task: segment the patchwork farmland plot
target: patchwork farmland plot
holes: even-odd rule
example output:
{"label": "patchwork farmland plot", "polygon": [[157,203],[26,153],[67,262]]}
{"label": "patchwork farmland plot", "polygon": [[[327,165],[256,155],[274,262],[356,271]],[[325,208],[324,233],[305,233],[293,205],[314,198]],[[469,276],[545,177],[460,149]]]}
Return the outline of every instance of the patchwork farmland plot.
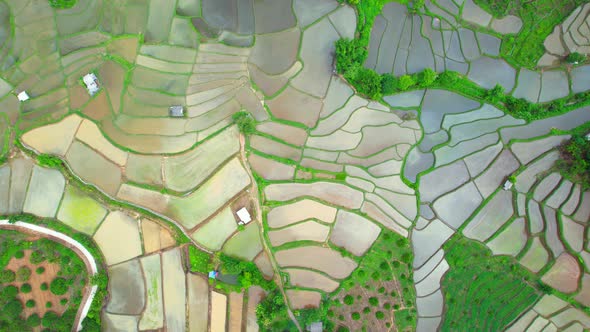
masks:
{"label": "patchwork farmland plot", "polygon": [[[568,159],[566,141],[587,136],[590,113],[587,104],[589,81],[590,5],[574,0],[521,3],[483,0],[411,2],[311,0],[200,0],[34,1],[0,0],[0,214],[10,221],[24,219],[72,236],[96,256],[100,276],[90,280],[99,292],[84,323],[87,330],[126,331],[212,331],[307,330],[319,323],[325,331],[435,331],[439,330],[580,331],[590,328],[590,254],[587,225],[590,219],[590,193],[587,186],[563,169],[562,159]],[[42,326],[49,329],[45,312],[66,313],[72,300],[46,307],[24,301],[39,295],[37,289],[22,299],[23,319],[35,310]],[[342,50],[334,42],[348,38],[361,54],[352,67],[356,76],[340,72]],[[85,74],[96,76],[99,91],[88,93]],[[372,76],[378,93],[366,93]],[[381,93],[389,83],[397,93]],[[424,82],[429,73],[434,84]]]}

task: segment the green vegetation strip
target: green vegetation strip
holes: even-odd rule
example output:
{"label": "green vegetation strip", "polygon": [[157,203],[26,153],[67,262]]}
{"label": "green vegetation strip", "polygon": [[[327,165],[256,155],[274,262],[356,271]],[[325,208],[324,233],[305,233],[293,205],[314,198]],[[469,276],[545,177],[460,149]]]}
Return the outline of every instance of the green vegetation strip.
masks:
{"label": "green vegetation strip", "polygon": [[493,256],[490,250],[478,242],[468,239],[457,234],[448,241],[443,247],[446,253],[446,259],[450,268],[443,278],[442,283],[442,289],[445,296],[446,309],[441,328],[442,331],[502,331],[516,318],[536,302],[543,293],[539,289],[548,290],[541,285],[537,276],[519,265],[516,260],[508,256]]}
{"label": "green vegetation strip", "polygon": [[77,0],[49,0],[49,3],[51,7],[58,9],[67,9],[72,7],[76,4]]}

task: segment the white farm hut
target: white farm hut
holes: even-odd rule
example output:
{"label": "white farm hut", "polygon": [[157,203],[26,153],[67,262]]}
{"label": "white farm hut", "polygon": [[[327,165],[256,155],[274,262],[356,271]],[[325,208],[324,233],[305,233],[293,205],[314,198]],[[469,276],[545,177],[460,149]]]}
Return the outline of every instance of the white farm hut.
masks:
{"label": "white farm hut", "polygon": [[23,102],[29,100],[30,98],[26,91],[21,91],[17,96],[18,100],[21,102]]}
{"label": "white farm hut", "polygon": [[237,211],[238,218],[240,219],[239,224],[246,224],[250,222],[252,220],[250,214],[246,208],[244,207]]}
{"label": "white farm hut", "polygon": [[176,106],[171,106],[169,109],[169,115],[172,117],[178,118],[180,117],[184,117],[184,108],[183,106],[175,105]]}
{"label": "white farm hut", "polygon": [[99,91],[98,79],[95,74],[91,73],[84,75],[83,80],[84,84],[85,84],[89,94],[92,96],[97,92]]}

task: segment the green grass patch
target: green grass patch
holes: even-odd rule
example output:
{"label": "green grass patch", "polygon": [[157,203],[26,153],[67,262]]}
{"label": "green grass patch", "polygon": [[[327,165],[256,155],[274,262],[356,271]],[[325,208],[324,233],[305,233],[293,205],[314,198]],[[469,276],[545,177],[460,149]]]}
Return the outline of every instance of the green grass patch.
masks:
{"label": "green grass patch", "polygon": [[503,331],[517,317],[537,301],[543,293],[537,289],[539,281],[537,276],[524,268],[513,258],[509,256],[492,256],[492,252],[482,244],[457,234],[446,243],[443,247],[450,268],[442,280],[442,288],[445,298],[446,310],[441,327],[441,331]]}
{"label": "green grass patch", "polygon": [[585,138],[586,137],[578,134],[573,136],[570,140],[562,145],[559,150],[561,155],[561,159],[557,161],[556,165],[561,174],[566,178],[571,181],[582,185],[583,190],[590,190],[590,141]]}
{"label": "green grass patch", "polygon": [[496,0],[475,0],[474,2],[489,12],[496,17],[501,17],[512,14],[522,18],[523,26],[518,34],[514,36],[505,36],[501,48],[501,54],[508,61],[514,65],[531,69],[535,68],[538,61],[545,52],[543,44],[545,39],[550,35],[555,26],[563,22],[568,15],[578,6],[587,1],[581,0],[546,0],[524,1]]}
{"label": "green grass patch", "polygon": [[49,3],[51,7],[58,9],[67,9],[72,7],[76,4],[77,0],[49,0]]}

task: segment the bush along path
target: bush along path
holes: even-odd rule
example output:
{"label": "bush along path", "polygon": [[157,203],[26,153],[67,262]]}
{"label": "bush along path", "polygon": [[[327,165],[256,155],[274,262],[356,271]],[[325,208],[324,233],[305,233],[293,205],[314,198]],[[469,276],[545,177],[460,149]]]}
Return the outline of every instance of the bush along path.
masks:
{"label": "bush along path", "polygon": [[[71,249],[81,257],[85,264],[91,280],[98,274],[98,269],[96,261],[92,255],[81,243],[66,235],[45,227],[19,221],[14,222],[7,220],[0,220],[0,229],[16,230],[20,232],[36,234],[45,237],[62,244]],[[98,285],[92,285],[89,291],[84,295],[74,322],[75,331],[80,331],[84,328],[82,324],[88,314],[95,296],[98,290]],[[51,292],[61,293],[57,283],[51,283]],[[57,280],[64,280],[62,279],[54,279]]]}

